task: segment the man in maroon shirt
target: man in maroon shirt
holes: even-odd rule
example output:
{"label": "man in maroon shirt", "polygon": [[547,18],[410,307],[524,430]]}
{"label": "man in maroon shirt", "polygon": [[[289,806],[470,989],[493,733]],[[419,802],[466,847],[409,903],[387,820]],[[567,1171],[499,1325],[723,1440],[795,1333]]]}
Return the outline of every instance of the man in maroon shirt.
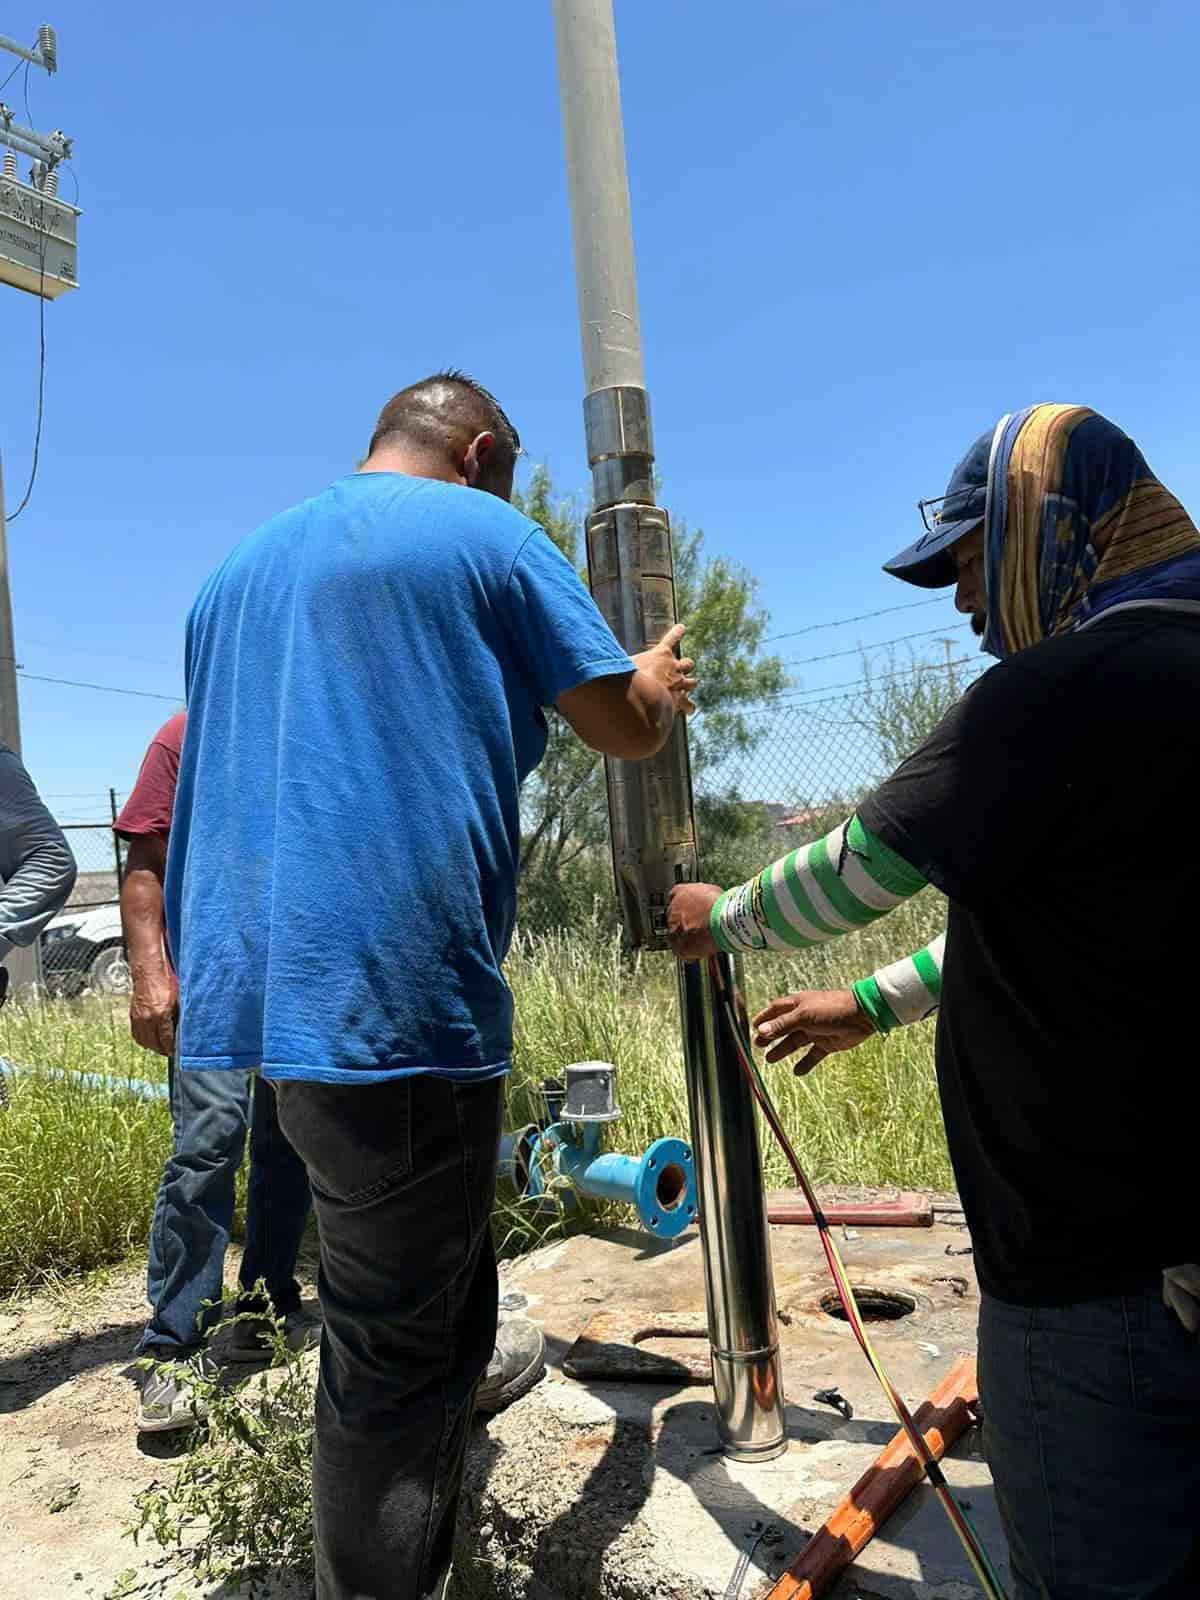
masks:
{"label": "man in maroon shirt", "polygon": [[[120,906],[133,981],[130,1015],[132,1035],[141,1046],[167,1056],[174,1143],[157,1195],[149,1247],[148,1296],[153,1312],[137,1349],[161,1360],[180,1360],[201,1344],[217,1314],[205,1304],[221,1299],[224,1261],[233,1216],[236,1175],[242,1158],[248,1122],[251,1130],[245,1249],[239,1276],[239,1308],[262,1309],[252,1290],[261,1278],[293,1349],[305,1349],[317,1341],[320,1326],[301,1310],[295,1265],[311,1202],[306,1170],[279,1128],[274,1092],[255,1072],[179,1072],[174,1062],[178,985],[164,945],[163,889],[167,850],[186,716],[172,716],[151,742],[132,793],[114,827],[129,846]],[[137,1424],[145,1432],[191,1427],[196,1419],[195,1400],[181,1381],[150,1371],[143,1380]],[[232,1360],[254,1361],[266,1356],[262,1323],[237,1322],[228,1354]]]}

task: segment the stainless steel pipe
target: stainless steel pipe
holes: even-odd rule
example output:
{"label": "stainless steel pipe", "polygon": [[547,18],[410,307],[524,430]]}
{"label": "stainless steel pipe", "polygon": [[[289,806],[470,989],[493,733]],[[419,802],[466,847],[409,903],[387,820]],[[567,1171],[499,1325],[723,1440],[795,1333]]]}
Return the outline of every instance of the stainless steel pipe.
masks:
{"label": "stainless steel pipe", "polygon": [[[785,1416],[770,1251],[754,1105],[737,1060],[705,963],[679,963],[678,973],[689,1108],[704,1257],[708,1323],[719,1435],[726,1454],[739,1461],[767,1460],[786,1449]],[[722,979],[731,995],[740,989],[740,976],[729,957],[720,957]]]}
{"label": "stainless steel pipe", "polygon": [[[584,417],[595,504],[586,528],[590,584],[598,604],[624,647],[635,653],[658,641],[677,617],[668,513],[654,504],[653,439],[643,366],[611,0],[553,0],[585,383]],[[786,1437],[770,1256],[754,1106],[716,1002],[708,967],[702,964],[679,964],[679,986],[687,1089],[700,1201],[700,1221],[719,1436],[727,1455],[744,1462],[768,1459],[786,1449]],[[674,884],[698,878],[698,856],[686,727],[680,718],[663,752],[645,763],[606,762],[614,872],[623,918],[633,948],[664,949],[666,900]],[[733,968],[726,960],[723,975],[732,990]]]}

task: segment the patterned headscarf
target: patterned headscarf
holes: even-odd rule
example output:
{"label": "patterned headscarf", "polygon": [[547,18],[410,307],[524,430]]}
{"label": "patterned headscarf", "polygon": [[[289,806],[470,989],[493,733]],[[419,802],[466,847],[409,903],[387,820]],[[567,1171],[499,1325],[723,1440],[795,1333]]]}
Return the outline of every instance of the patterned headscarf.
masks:
{"label": "patterned headscarf", "polygon": [[1001,658],[1052,635],[1068,632],[1111,607],[1132,602],[1200,601],[1200,534],[1177,499],[1156,479],[1135,444],[1114,424],[1085,407],[1043,403],[1003,418],[994,431],[988,478],[985,543],[988,620],[982,648]]}

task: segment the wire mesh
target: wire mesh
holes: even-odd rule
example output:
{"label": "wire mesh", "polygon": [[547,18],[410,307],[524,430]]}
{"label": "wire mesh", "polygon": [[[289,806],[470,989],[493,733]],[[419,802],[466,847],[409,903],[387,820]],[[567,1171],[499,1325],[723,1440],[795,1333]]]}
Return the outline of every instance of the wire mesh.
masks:
{"label": "wire mesh", "polygon": [[74,998],[86,992],[114,995],[129,992],[129,971],[120,919],[119,898],[125,847],[112,830],[111,822],[64,823],[62,827],[79,869],[76,883],[66,908],[50,922],[41,937],[43,976],[48,993],[61,998]]}
{"label": "wire mesh", "polygon": [[[981,669],[977,659],[952,658],[862,678],[834,693],[796,691],[733,713],[722,709],[716,734],[714,718],[696,717],[693,724],[693,769],[702,876],[723,885],[739,882],[778,857],[833,828],[926,737]],[[591,919],[614,932],[618,924],[607,842],[607,821],[602,762],[587,762],[552,735],[546,766],[528,783],[524,805],[525,847],[518,920],[523,931],[541,933]]]}

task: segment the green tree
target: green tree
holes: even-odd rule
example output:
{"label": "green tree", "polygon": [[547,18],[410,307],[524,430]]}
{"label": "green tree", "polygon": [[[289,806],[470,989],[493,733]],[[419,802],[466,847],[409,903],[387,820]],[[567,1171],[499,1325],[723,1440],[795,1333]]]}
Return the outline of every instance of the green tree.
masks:
{"label": "green tree", "polygon": [[953,641],[945,640],[945,661],[939,662],[919,658],[910,647],[905,667],[892,649],[882,672],[878,671],[864,651],[862,693],[854,723],[875,737],[883,760],[883,775],[889,774],[926,739],[979,673],[974,660],[965,662],[953,654]]}
{"label": "green tree", "polygon": [[[758,835],[763,819],[718,777],[724,762],[753,750],[761,735],[748,711],[786,686],[789,678],[779,658],[759,653],[768,618],[757,602],[757,582],[744,568],[726,558],[705,554],[703,533],[678,522],[673,530],[677,610],[688,629],[683,646],[699,663],[698,711],[690,726],[690,749],[697,800],[697,822],[706,872],[713,873],[742,839]],[[551,926],[598,912],[610,921],[614,916],[607,842],[607,811],[602,762],[576,739],[559,717],[551,713],[547,757],[525,787],[521,917],[525,928]],[[576,568],[582,567],[582,510],[578,500],[557,495],[548,468],[538,466],[524,492],[514,494],[514,505],[540,524]]]}

